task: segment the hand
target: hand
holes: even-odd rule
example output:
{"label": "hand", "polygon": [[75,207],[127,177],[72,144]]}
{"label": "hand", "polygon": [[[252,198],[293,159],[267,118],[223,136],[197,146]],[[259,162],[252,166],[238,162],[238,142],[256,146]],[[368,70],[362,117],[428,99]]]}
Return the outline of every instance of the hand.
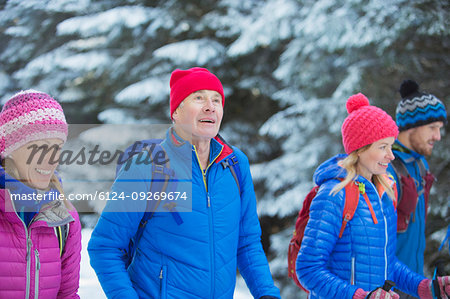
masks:
{"label": "hand", "polygon": [[[441,276],[443,277],[438,277],[433,281],[429,279],[425,279],[421,281],[418,288],[418,292],[421,299],[433,299],[433,293],[437,298],[446,299],[450,299],[450,276]],[[437,293],[438,289],[440,293],[441,294],[435,294],[433,291],[433,285],[436,285],[435,289]]]}
{"label": "hand", "polygon": [[[432,284],[433,286],[436,285],[436,287],[433,287],[436,293],[438,288],[439,290],[441,298],[442,299],[450,299],[450,276],[444,276],[442,277],[437,277],[437,278]],[[433,294],[436,296],[438,296],[438,294]]]}
{"label": "hand", "polygon": [[376,289],[370,293],[369,294],[366,298],[369,299],[398,299],[400,298],[398,294],[391,290],[388,292],[382,289],[382,288],[378,288]]}
{"label": "hand", "polygon": [[391,290],[388,292],[382,289],[383,288],[378,288],[369,293],[360,288],[358,288],[354,294],[352,298],[353,299],[375,299],[373,298],[380,299],[399,299],[399,295]]}

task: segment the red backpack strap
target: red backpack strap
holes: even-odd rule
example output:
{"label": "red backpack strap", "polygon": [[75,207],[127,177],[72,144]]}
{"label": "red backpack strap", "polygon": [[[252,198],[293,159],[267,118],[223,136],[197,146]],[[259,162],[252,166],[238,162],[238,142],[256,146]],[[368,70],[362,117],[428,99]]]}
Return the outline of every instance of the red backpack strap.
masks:
{"label": "red backpack strap", "polygon": [[353,217],[357,208],[359,201],[359,195],[362,194],[364,198],[366,203],[368,206],[371,213],[372,218],[375,224],[379,223],[378,222],[375,213],[368,197],[365,191],[365,184],[353,181],[345,186],[345,202],[343,214],[343,220],[341,228],[339,235],[339,238],[341,238],[347,224]]}
{"label": "red backpack strap", "polygon": [[341,238],[347,224],[353,217],[359,202],[359,189],[355,182],[351,181],[353,182],[351,182],[345,186],[345,201],[343,215],[343,220],[341,228],[339,235],[339,238]]}

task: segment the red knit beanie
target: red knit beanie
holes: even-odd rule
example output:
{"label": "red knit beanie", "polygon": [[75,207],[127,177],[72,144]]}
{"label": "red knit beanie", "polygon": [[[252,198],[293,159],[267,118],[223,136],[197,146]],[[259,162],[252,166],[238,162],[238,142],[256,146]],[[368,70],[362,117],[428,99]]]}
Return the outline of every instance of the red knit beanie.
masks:
{"label": "red knit beanie", "polygon": [[352,96],[347,100],[346,107],[349,114],[347,118],[345,119],[341,128],[344,148],[346,153],[349,154],[358,149],[384,138],[391,137],[397,138],[399,132],[396,124],[388,114],[380,108],[370,105],[369,101],[365,95],[359,93]]}
{"label": "red knit beanie", "polygon": [[224,96],[223,87],[219,79],[205,68],[195,67],[187,70],[183,70],[177,69],[172,72],[170,80],[170,114],[171,118],[176,109],[184,99],[192,93],[199,90],[210,90],[217,91],[222,97],[222,105],[224,105],[225,98]]}

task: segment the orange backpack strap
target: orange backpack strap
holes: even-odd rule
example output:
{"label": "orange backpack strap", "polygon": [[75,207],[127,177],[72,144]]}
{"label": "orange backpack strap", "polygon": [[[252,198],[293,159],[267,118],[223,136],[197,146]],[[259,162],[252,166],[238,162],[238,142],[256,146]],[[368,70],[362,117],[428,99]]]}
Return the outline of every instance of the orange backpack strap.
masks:
{"label": "orange backpack strap", "polygon": [[377,224],[378,222],[374,211],[369,199],[367,195],[368,194],[364,192],[363,194],[364,200],[365,198],[366,203],[368,206],[371,213],[371,214],[374,224]]}

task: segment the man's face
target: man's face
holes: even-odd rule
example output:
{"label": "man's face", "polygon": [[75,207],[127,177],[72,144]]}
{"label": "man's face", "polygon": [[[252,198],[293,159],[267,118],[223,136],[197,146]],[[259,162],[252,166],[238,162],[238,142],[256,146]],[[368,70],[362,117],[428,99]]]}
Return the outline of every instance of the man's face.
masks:
{"label": "man's face", "polygon": [[435,142],[441,139],[440,129],[444,126],[442,121],[438,121],[432,123],[414,128],[410,129],[412,130],[409,136],[409,142],[411,146],[411,149],[420,154],[424,156],[430,156],[432,152]]}
{"label": "man's face", "polygon": [[195,143],[199,140],[209,140],[215,137],[218,133],[223,115],[222,97],[218,92],[210,90],[199,90],[187,96],[175,111],[172,116],[178,129],[177,132],[183,139],[190,140],[192,135],[192,142]]}

